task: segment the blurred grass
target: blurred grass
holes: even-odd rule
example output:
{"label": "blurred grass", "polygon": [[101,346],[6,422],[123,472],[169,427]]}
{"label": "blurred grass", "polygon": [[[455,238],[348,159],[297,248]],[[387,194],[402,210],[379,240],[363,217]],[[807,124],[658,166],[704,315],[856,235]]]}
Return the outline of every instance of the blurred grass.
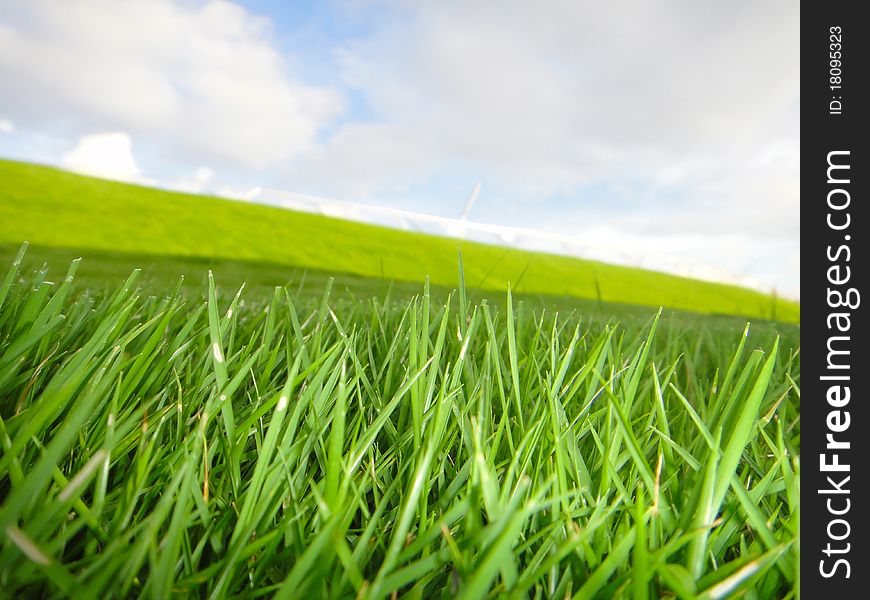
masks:
{"label": "blurred grass", "polygon": [[[40,248],[64,248],[85,252],[129,254],[134,257],[167,256],[174,260],[153,263],[183,270],[183,259],[205,260],[223,264],[228,272],[244,264],[248,280],[274,281],[283,268],[340,276],[351,283],[367,277],[420,284],[427,275],[434,286],[452,287],[455,282],[457,240],[379,227],[253,204],[171,192],[85,177],[38,165],[0,160],[0,243],[8,256],[25,240]],[[510,283],[516,293],[594,299],[606,302],[666,307],[703,313],[720,313],[793,322],[800,321],[800,304],[742,288],[566,257],[467,242],[462,243],[467,288],[503,292]],[[108,269],[111,261],[102,260]]]}
{"label": "blurred grass", "polygon": [[[420,283],[367,277],[344,273],[337,274],[270,263],[199,257],[180,257],[89,250],[30,246],[23,258],[21,267],[24,272],[46,269],[57,276],[74,260],[81,258],[76,271],[77,287],[97,293],[108,293],[124,282],[133,270],[140,270],[138,281],[144,293],[161,294],[178,286],[186,297],[195,297],[207,291],[206,272],[211,271],[224,289],[237,289],[243,285],[250,295],[270,295],[275,286],[285,286],[296,295],[319,297],[329,284],[333,302],[354,302],[376,300],[401,307],[420,292]],[[630,325],[639,325],[648,319],[650,308],[628,303],[606,302],[569,296],[525,293],[517,295],[529,309],[582,313],[588,322],[606,323],[617,320]],[[712,315],[664,308],[664,318],[670,321],[720,331],[730,331],[743,325],[746,318],[722,314]],[[503,292],[482,289],[466,289],[468,302],[502,302]],[[799,333],[799,325],[755,319],[756,328]],[[457,286],[430,285],[430,293],[434,300],[444,301]],[[20,250],[20,246],[0,245],[0,264],[9,264]]]}

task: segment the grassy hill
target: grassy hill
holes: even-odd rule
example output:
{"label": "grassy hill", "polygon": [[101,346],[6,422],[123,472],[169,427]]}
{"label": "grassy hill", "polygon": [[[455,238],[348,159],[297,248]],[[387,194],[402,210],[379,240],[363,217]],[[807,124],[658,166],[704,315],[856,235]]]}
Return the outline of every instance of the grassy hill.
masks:
{"label": "grassy hill", "polygon": [[[362,224],[328,217],[203,196],[170,192],[82,176],[43,166],[0,160],[0,242],[9,249],[25,241],[42,247],[200,259],[230,259],[249,263],[253,277],[259,263],[274,271],[276,265],[370,278],[420,282],[428,274],[434,285],[452,286],[456,283],[457,240]],[[667,307],[704,313],[719,313],[800,322],[799,304],[739,287],[693,280],[666,274],[541,253],[530,252],[470,242],[461,243],[466,283],[471,288],[499,291],[511,284],[518,293],[596,298],[602,301]]]}

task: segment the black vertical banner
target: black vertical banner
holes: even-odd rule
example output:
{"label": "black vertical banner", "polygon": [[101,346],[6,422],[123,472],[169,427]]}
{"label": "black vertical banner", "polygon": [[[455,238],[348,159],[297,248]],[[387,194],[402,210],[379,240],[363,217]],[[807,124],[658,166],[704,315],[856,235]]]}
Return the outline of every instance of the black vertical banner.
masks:
{"label": "black vertical banner", "polygon": [[864,3],[839,2],[804,4],[801,18],[801,154],[802,300],[801,449],[801,594],[803,598],[870,598],[870,536],[866,527],[870,484],[870,416],[868,412],[870,368],[862,348],[869,343],[867,311],[870,296],[865,284],[870,263],[866,239],[870,226],[867,208],[868,142],[863,113],[870,109],[867,92],[870,63],[866,58],[870,24],[857,16]]}

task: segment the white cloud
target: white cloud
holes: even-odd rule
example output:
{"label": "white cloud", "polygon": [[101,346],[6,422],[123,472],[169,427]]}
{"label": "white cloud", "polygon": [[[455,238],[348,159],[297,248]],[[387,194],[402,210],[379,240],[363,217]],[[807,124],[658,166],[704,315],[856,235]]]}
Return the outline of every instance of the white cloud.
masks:
{"label": "white cloud", "polygon": [[14,127],[11,121],[0,117],[0,133],[10,133],[14,132]]}
{"label": "white cloud", "polygon": [[293,77],[288,59],[273,46],[270,20],[253,16],[240,6],[225,1],[175,2],[168,0],[77,0],[61,9],[51,0],[19,2],[0,0],[0,80],[14,84],[0,86],[0,108],[15,116],[21,125],[81,135],[94,130],[124,130],[181,160],[209,160],[226,165],[261,169],[296,156],[310,148],[320,128],[342,110],[342,97],[332,90],[307,84]]}
{"label": "white cloud", "polygon": [[132,153],[132,144],[129,134],[122,132],[112,132],[87,135],[80,138],[75,147],[63,156],[63,166],[73,171],[94,176],[122,181],[146,183]]}
{"label": "white cloud", "polygon": [[209,191],[209,185],[212,181],[214,177],[214,173],[212,169],[203,166],[196,169],[192,176],[186,177],[163,184],[167,189],[189,193],[201,193]]}
{"label": "white cloud", "polygon": [[[742,226],[783,228],[784,218],[792,235],[796,233],[797,187],[799,68],[799,12],[790,2],[706,4],[680,1],[615,3],[551,2],[468,2],[448,1],[403,7],[403,19],[387,19],[370,37],[345,44],[337,55],[345,81],[363,97],[374,119],[369,123],[348,122],[315,152],[307,153],[291,175],[318,193],[372,197],[426,183],[459,164],[510,198],[539,202],[552,195],[584,197],[584,188],[602,183],[621,184],[636,190],[633,211],[642,219],[674,204],[675,196],[692,196],[691,206],[679,226],[690,228],[712,219],[739,230]],[[758,216],[760,194],[768,205]]]}

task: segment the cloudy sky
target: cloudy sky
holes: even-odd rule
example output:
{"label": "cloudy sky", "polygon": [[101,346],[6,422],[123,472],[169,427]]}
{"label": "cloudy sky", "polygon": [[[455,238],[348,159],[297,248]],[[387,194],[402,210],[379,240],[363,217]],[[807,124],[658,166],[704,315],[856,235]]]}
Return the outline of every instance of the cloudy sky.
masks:
{"label": "cloudy sky", "polygon": [[799,292],[799,5],[792,1],[497,1],[336,1],[284,2],[277,0],[0,0],[0,156],[60,165],[83,172],[186,190],[228,195],[261,186],[458,218],[475,181],[483,186],[470,220],[609,241],[636,256],[668,256],[688,265],[721,269],[796,298]]}

